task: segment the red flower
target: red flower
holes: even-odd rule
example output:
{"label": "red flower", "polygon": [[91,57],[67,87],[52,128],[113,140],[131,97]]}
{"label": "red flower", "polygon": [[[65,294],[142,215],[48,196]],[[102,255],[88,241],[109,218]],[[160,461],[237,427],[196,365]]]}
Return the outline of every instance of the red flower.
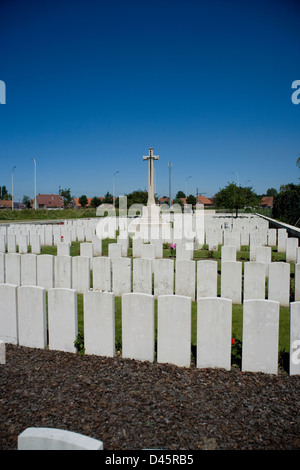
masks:
{"label": "red flower", "polygon": [[234,344],[235,343],[235,339],[233,337],[231,340],[231,344]]}

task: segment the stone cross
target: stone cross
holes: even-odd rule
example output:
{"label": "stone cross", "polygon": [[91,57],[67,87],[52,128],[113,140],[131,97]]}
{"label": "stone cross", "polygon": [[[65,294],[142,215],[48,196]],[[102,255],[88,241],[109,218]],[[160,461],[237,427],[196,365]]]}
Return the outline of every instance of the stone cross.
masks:
{"label": "stone cross", "polygon": [[153,153],[153,148],[149,148],[149,155],[147,156],[143,156],[143,160],[148,160],[148,197],[147,206],[155,205],[154,188],[154,166],[153,161],[155,160],[159,160],[159,156],[154,156]]}

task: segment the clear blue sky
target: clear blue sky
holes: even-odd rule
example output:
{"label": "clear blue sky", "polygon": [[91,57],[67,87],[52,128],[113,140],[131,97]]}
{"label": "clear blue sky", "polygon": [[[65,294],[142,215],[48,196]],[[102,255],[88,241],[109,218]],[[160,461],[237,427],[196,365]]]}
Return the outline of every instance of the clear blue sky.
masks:
{"label": "clear blue sky", "polygon": [[80,0],[40,1],[0,0],[0,79],[6,83],[6,105],[0,105],[0,183],[11,192],[11,172],[15,164],[14,189],[15,201],[34,194],[34,157],[37,163],[37,193],[58,193],[59,188],[71,188],[72,195],[100,196],[113,191],[113,175],[116,171],[116,195],[147,188],[147,164],[142,158],[151,146],[161,159],[155,163],[156,192],[159,196],[168,195],[169,187],[168,162],[172,162],[172,197],[179,190],[185,191],[188,176],[188,193],[205,193],[208,198],[231,181],[252,187],[259,195],[271,187],[279,188],[281,184],[299,182],[300,172],[295,165],[300,152],[300,106],[292,103],[292,82],[300,79],[300,2],[289,0],[219,0],[205,1]]}

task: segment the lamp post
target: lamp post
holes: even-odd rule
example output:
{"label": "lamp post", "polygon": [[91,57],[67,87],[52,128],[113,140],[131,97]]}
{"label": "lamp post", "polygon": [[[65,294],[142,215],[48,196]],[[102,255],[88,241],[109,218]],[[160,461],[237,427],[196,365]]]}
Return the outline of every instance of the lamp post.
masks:
{"label": "lamp post", "polygon": [[13,181],[14,171],[16,167],[15,165],[12,170],[12,210],[14,210],[14,206],[13,195],[14,193],[13,190],[14,192],[13,187]]}
{"label": "lamp post", "polygon": [[34,172],[35,188],[35,196],[34,200],[35,200],[34,206],[35,210],[37,209],[37,205],[36,192],[36,160],[33,158],[30,159],[34,161]]}
{"label": "lamp post", "polygon": [[118,171],[116,171],[113,176],[113,205],[115,208],[115,175],[120,172]]}
{"label": "lamp post", "polygon": [[187,182],[189,178],[190,180],[191,176],[190,176],[186,178],[186,199],[188,196],[188,192],[187,194],[188,190],[187,192],[188,188],[188,183]]}
{"label": "lamp post", "polygon": [[169,207],[171,207],[171,173],[172,163],[170,162],[168,162],[169,172]]}

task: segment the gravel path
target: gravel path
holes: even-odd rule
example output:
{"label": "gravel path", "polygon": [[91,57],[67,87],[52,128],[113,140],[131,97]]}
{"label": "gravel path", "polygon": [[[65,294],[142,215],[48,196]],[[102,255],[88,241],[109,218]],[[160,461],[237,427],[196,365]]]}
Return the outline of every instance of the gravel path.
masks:
{"label": "gravel path", "polygon": [[289,376],[284,371],[275,376],[258,373],[243,373],[234,366],[231,371],[213,369],[181,368],[175,366],[126,360],[119,355],[113,358],[90,356],[6,345],[6,365],[0,365],[0,450],[17,450],[17,436],[29,426],[54,427],[84,434],[103,441],[106,450],[131,450],[146,449],[189,450],[206,449],[247,450],[251,449],[272,450],[300,450],[300,376]]}

